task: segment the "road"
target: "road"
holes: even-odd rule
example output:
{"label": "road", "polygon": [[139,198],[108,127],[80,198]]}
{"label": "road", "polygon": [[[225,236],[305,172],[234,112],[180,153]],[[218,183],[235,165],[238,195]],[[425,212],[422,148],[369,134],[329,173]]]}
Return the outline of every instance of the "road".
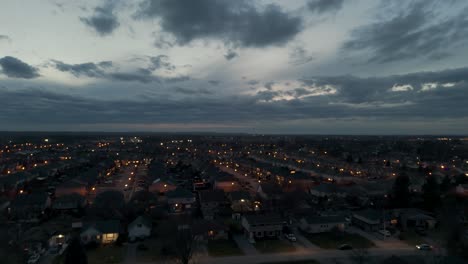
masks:
{"label": "road", "polygon": [[[222,257],[212,257],[205,255],[195,255],[191,263],[208,264],[236,264],[240,263],[245,264],[252,264],[268,262],[271,263],[281,263],[304,260],[309,260],[313,259],[319,261],[322,263],[336,263],[337,260],[340,263],[348,263],[352,251],[330,250],[314,250],[308,249],[306,250],[300,250],[289,253],[265,254],[251,254],[242,256]],[[419,256],[428,257],[428,252],[422,252],[412,248],[404,248],[400,249],[396,248],[376,248],[374,249],[369,249],[368,254],[369,257],[374,257],[385,258],[393,255],[400,256]],[[158,261],[158,263],[173,263],[173,261]],[[157,262],[139,262],[138,264],[146,264],[155,263]]]}

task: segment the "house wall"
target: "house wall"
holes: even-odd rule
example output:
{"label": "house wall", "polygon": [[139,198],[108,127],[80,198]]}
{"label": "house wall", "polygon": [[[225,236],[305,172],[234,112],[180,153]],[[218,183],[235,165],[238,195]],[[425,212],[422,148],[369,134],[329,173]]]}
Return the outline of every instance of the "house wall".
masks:
{"label": "house wall", "polygon": [[380,228],[380,222],[368,221],[365,220],[361,218],[353,216],[352,219],[352,224],[366,231],[378,231]]}
{"label": "house wall", "polygon": [[129,238],[132,240],[140,238],[145,238],[150,236],[151,234],[151,229],[148,227],[144,225],[139,226],[137,225],[132,226],[134,227],[129,228]]}
{"label": "house wall", "polygon": [[277,237],[281,236],[282,232],[282,227],[283,229],[282,223],[274,224],[267,224],[255,225],[251,224],[244,218],[242,218],[242,225],[245,231],[245,234],[250,238],[276,237]]}
{"label": "house wall", "polygon": [[306,219],[301,219],[300,224],[300,228],[304,231],[308,233],[320,233],[332,231],[335,227],[339,228],[340,230],[344,230],[345,228],[345,223],[323,223],[313,224],[309,224],[304,220]]}

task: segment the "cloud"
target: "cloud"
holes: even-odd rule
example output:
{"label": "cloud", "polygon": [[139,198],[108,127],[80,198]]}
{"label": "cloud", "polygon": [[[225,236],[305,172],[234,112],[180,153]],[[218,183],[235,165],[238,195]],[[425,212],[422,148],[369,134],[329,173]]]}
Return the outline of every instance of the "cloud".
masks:
{"label": "cloud", "polygon": [[3,41],[11,42],[11,38],[9,36],[5,35],[0,35],[0,42]]}
{"label": "cloud", "polygon": [[292,65],[297,66],[305,64],[310,62],[314,59],[312,56],[308,55],[306,50],[302,47],[296,47],[294,48],[293,48],[289,55],[289,63]]}
{"label": "cloud", "polygon": [[104,69],[108,68],[112,66],[112,62],[108,61],[104,61],[97,64],[91,62],[78,64],[69,64],[56,60],[51,60],[57,70],[64,72],[68,72],[72,74],[76,77],[84,76],[91,77],[101,77],[105,75]]}
{"label": "cloud", "polygon": [[[223,125],[228,124],[254,124],[260,121],[277,125],[286,124],[292,122],[303,123],[307,120],[327,120],[326,124],[338,120],[373,120],[377,122],[402,122],[412,120],[425,120],[429,123],[447,119],[458,120],[468,120],[468,67],[434,72],[421,72],[383,77],[363,78],[352,76],[317,76],[299,80],[276,81],[270,90],[261,90],[247,94],[231,94],[217,93],[215,97],[209,95],[213,92],[201,86],[191,85],[187,87],[179,85],[163,91],[159,89],[145,90],[145,87],[153,87],[152,83],[140,86],[145,96],[116,99],[104,97],[100,94],[92,97],[86,92],[79,94],[60,94],[68,89],[57,87],[54,92],[35,86],[26,85],[20,80],[7,80],[3,84],[6,88],[0,87],[0,95],[3,104],[0,113],[0,124],[41,125],[51,124],[64,127],[79,124],[116,124],[120,123],[144,125],[159,124],[193,124],[206,123]],[[144,71],[133,76],[125,75],[119,77],[134,80],[146,75]],[[414,87],[403,92],[394,92],[390,88],[408,86]],[[422,92],[424,85],[430,83],[437,83],[436,88]],[[148,96],[148,91],[161,92]],[[118,88],[113,85],[110,91]],[[135,90],[129,90],[132,95]]]}
{"label": "cloud", "polygon": [[217,80],[210,80],[207,82],[214,86],[217,86],[221,84],[221,81]]}
{"label": "cloud", "polygon": [[344,0],[312,0],[307,3],[307,7],[308,7],[310,11],[315,12],[320,14],[323,13],[331,12],[335,12],[341,9],[343,5]]}
{"label": "cloud", "polygon": [[6,56],[0,59],[0,65],[2,69],[2,73],[9,77],[14,78],[19,78],[30,79],[35,78],[40,76],[38,72],[38,69],[14,57],[8,56]]}
{"label": "cloud", "polygon": [[119,71],[112,61],[102,61],[97,63],[91,62],[76,64],[70,64],[55,60],[51,60],[53,66],[58,70],[63,72],[67,72],[78,78],[83,76],[93,78],[100,78],[117,81],[129,82],[133,81],[143,83],[158,82],[164,82],[171,83],[187,81],[191,78],[185,75],[163,76],[157,74],[153,74],[153,71],[160,70],[164,70],[168,72],[172,72],[177,68],[173,64],[169,62],[169,57],[165,55],[154,56],[147,56],[140,58],[135,58],[135,60],[142,60],[150,65],[143,67],[137,67],[136,69],[124,71]]}
{"label": "cloud", "polygon": [[215,39],[231,44],[249,47],[260,47],[284,44],[296,36],[302,30],[302,18],[291,15],[282,10],[279,6],[270,4],[260,9],[252,1],[239,0],[235,1],[201,0],[186,1],[182,0],[144,0],[134,17],[144,19],[157,19],[163,31],[170,34],[179,45],[184,45],[194,40],[201,39]]}
{"label": "cloud", "polygon": [[173,87],[172,90],[174,92],[187,95],[205,95],[212,94],[212,92],[206,89],[190,89],[182,87]]}
{"label": "cloud", "polygon": [[414,88],[410,85],[407,84],[405,85],[394,84],[392,88],[390,90],[394,92],[405,92],[414,90]]}
{"label": "cloud", "polygon": [[168,71],[174,71],[176,68],[173,64],[169,62],[169,57],[165,55],[161,55],[154,57],[150,57],[150,60],[152,64],[150,67],[151,70],[164,69]]}
{"label": "cloud", "polygon": [[453,48],[460,47],[468,41],[468,19],[466,15],[468,8],[459,8],[454,15],[447,16],[441,11],[439,12],[435,10],[444,10],[444,2],[436,2],[428,0],[403,3],[395,7],[387,3],[381,9],[385,15],[373,23],[359,27],[352,31],[350,39],[344,43],[343,49],[346,53],[355,52],[360,52],[360,55],[367,56],[369,61],[381,63],[416,59],[439,60],[452,55]]}
{"label": "cloud", "polygon": [[258,85],[260,82],[257,80],[251,80],[247,81],[247,85],[248,84],[252,86]]}
{"label": "cloud", "polygon": [[227,59],[225,60],[231,60],[238,56],[238,52],[237,54],[236,52],[232,50],[228,50],[228,52],[223,56]]}
{"label": "cloud", "polygon": [[112,33],[118,28],[120,24],[117,17],[114,13],[115,3],[114,1],[107,1],[104,5],[100,7],[96,7],[92,16],[85,18],[81,17],[80,19],[84,24],[88,26],[101,36],[106,36]]}

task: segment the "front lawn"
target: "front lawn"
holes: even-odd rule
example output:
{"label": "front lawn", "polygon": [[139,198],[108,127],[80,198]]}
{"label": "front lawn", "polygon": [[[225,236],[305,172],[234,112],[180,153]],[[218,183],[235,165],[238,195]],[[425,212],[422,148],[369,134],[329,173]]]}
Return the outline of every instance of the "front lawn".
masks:
{"label": "front lawn", "polygon": [[275,253],[292,252],[296,250],[296,247],[290,242],[285,241],[281,240],[258,240],[255,244],[256,249],[260,252],[263,253]]}
{"label": "front lawn", "polygon": [[399,236],[399,239],[411,246],[417,246],[415,245],[426,243],[423,237],[422,237],[413,231],[408,231],[406,232],[401,232]]}
{"label": "front lawn", "polygon": [[126,252],[126,248],[124,247],[120,247],[112,245],[107,246],[99,247],[98,248],[87,250],[88,264],[114,264],[123,262]]}
{"label": "front lawn", "polygon": [[216,241],[210,240],[207,244],[207,249],[210,256],[219,257],[224,256],[243,255],[243,253],[238,246],[235,241],[231,240],[220,240]]}
{"label": "front lawn", "polygon": [[155,238],[151,238],[137,244],[142,244],[148,249],[146,250],[140,250],[136,249],[136,260],[139,262],[148,262],[159,261],[165,257],[163,255],[162,257],[162,252],[163,244],[161,240]]}
{"label": "front lawn", "polygon": [[303,233],[304,236],[312,243],[324,249],[337,249],[340,245],[347,244],[351,245],[354,248],[368,248],[375,247],[374,243],[366,238],[361,236],[357,234],[353,234],[347,233],[338,234],[330,232],[325,232],[327,233],[311,234]]}
{"label": "front lawn", "polygon": [[263,262],[259,264],[319,264],[321,263],[315,260],[299,260],[297,261],[293,261],[275,262]]}

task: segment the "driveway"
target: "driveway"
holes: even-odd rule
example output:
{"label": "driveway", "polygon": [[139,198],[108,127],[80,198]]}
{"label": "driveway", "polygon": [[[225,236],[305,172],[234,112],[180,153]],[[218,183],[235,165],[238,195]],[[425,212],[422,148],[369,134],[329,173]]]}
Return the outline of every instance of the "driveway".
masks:
{"label": "driveway", "polygon": [[391,248],[396,249],[413,248],[408,245],[402,241],[394,237],[388,237],[384,239],[383,236],[382,236],[375,232],[372,233],[364,231],[358,228],[354,227],[348,227],[346,231],[350,233],[352,233],[360,235],[372,241],[377,247],[382,248]]}
{"label": "driveway", "polygon": [[239,248],[243,251],[245,255],[258,254],[260,254],[259,253],[256,249],[244,236],[240,235],[234,235],[233,238],[234,240],[237,244]]}

